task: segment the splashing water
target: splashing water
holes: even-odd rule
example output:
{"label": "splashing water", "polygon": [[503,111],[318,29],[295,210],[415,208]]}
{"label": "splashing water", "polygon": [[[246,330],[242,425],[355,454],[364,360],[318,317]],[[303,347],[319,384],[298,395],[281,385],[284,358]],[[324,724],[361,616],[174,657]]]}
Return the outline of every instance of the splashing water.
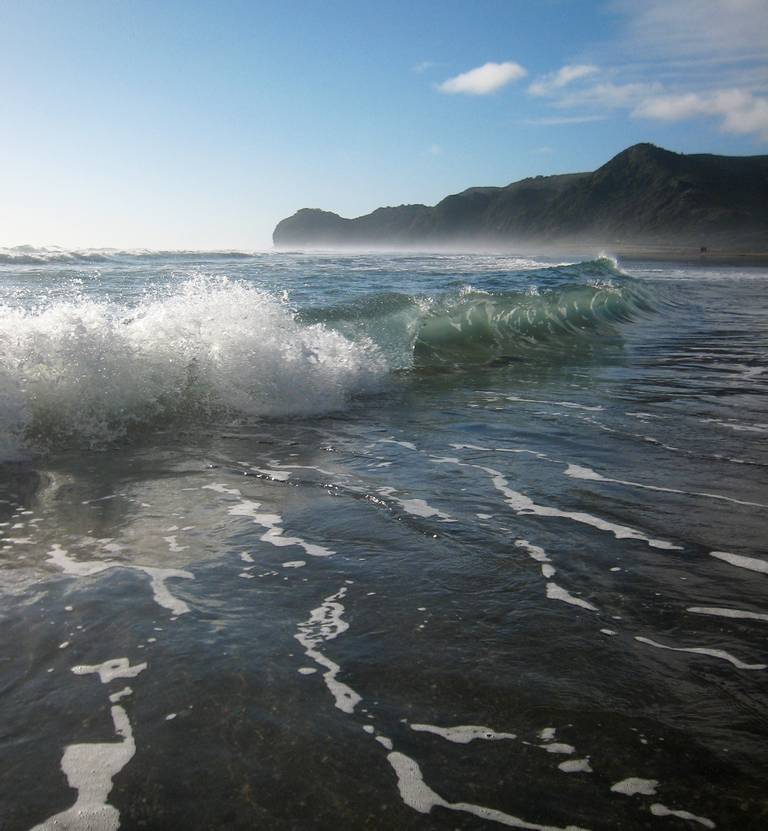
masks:
{"label": "splashing water", "polygon": [[269,294],[246,284],[225,280],[198,279],[186,283],[171,296],[146,299],[134,308],[82,298],[59,302],[37,313],[0,307],[0,423],[3,434],[19,443],[25,436],[43,443],[77,437],[94,446],[122,437],[131,427],[182,418],[198,418],[218,414],[242,414],[254,416],[303,415],[326,412],[343,407],[353,393],[377,389],[387,366],[371,343],[361,340],[355,343],[319,324],[299,325],[290,309]]}

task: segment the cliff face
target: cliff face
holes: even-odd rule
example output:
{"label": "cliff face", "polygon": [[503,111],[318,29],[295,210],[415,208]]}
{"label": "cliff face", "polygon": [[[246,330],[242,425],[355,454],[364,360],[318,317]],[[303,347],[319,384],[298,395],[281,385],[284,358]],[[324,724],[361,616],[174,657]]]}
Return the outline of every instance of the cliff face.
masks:
{"label": "cliff face", "polygon": [[504,187],[476,187],[447,197],[433,207],[416,205],[382,208],[362,217],[347,219],[326,211],[304,208],[277,225],[272,238],[277,247],[381,247],[480,244],[599,242],[610,244],[688,244],[768,250],[768,156],[736,157],[678,154],[647,144],[639,144],[625,150],[594,172],[528,178]]}

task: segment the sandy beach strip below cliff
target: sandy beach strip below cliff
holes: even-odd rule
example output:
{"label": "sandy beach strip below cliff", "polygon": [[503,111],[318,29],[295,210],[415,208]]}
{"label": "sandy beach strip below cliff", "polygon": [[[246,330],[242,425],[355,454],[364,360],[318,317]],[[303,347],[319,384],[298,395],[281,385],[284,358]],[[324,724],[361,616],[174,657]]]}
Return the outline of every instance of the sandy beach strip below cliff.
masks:
{"label": "sandy beach strip below cliff", "polygon": [[709,249],[702,251],[692,248],[672,248],[631,246],[625,248],[620,246],[611,252],[622,261],[631,262],[645,261],[676,262],[699,265],[736,266],[759,266],[768,267],[768,251],[739,251],[716,249]]}

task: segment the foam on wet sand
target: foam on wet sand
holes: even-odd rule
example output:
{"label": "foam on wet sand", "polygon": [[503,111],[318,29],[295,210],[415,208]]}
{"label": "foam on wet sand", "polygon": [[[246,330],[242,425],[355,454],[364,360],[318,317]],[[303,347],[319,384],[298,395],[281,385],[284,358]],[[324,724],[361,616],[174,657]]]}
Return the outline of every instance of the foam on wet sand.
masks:
{"label": "foam on wet sand", "polygon": [[92,561],[79,561],[69,556],[68,552],[56,543],[48,553],[48,561],[62,569],[66,574],[77,577],[89,577],[111,569],[127,569],[142,572],[150,578],[150,584],[155,602],[176,616],[188,613],[190,609],[187,603],[173,595],[166,586],[166,581],[171,578],[188,579],[194,579],[194,575],[188,571],[178,569],[154,567],[108,560]]}

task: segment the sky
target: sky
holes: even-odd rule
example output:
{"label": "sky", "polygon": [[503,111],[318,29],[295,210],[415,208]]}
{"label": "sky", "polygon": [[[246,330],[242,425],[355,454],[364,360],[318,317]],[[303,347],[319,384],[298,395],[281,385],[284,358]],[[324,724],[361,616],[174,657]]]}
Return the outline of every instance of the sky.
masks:
{"label": "sky", "polygon": [[0,75],[2,110],[0,134],[0,245],[182,249],[265,249],[277,222],[302,207],[318,207],[353,217],[385,204],[430,203],[474,185],[503,185],[531,175],[593,170],[630,145],[644,140],[681,153],[768,154],[768,0],[394,0],[178,0],[0,0]]}

